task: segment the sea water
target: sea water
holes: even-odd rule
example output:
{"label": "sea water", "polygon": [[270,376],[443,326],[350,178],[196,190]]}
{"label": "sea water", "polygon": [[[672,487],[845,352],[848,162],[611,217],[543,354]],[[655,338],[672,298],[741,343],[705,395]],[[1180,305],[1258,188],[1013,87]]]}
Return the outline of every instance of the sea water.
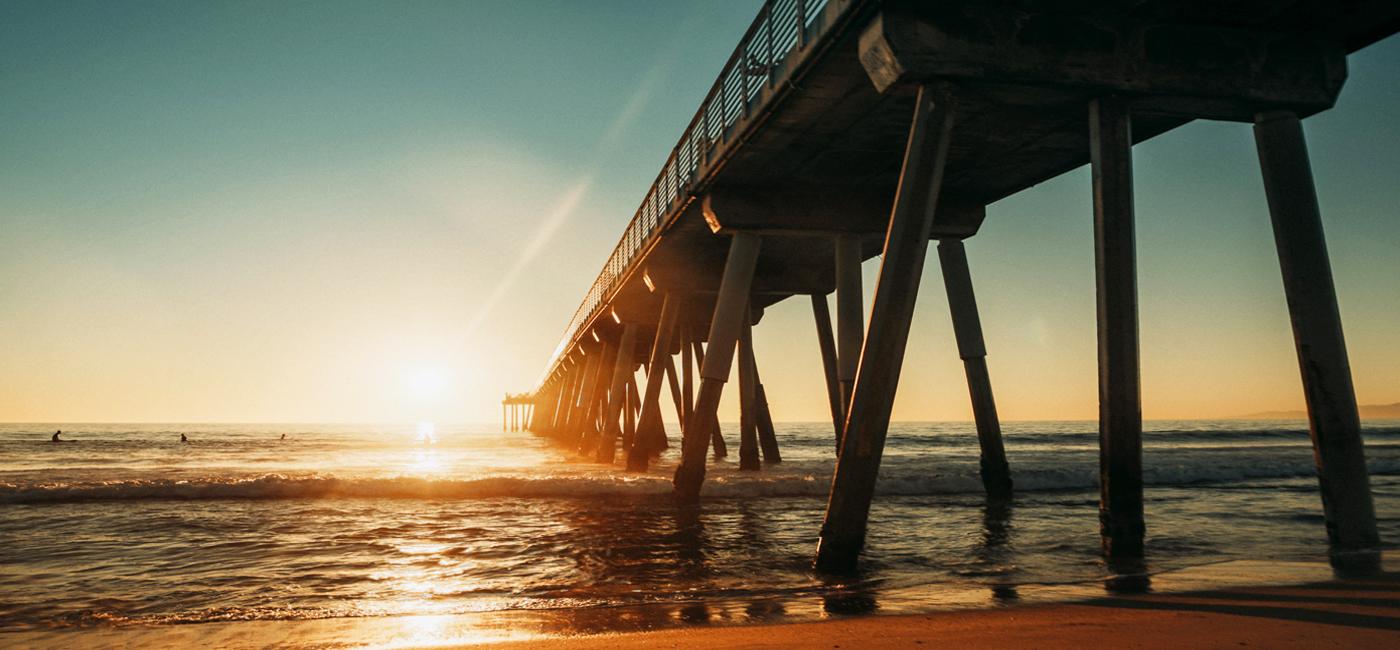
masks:
{"label": "sea water", "polygon": [[[755,472],[738,472],[736,454],[711,464],[699,508],[678,506],[669,497],[676,442],[644,475],[587,461],[527,432],[504,433],[497,426],[369,425],[16,424],[0,426],[0,632],[139,625],[509,612],[569,612],[576,629],[637,629],[721,619],[732,623],[780,618],[808,603],[824,612],[857,613],[948,605],[992,606],[1061,586],[1109,584],[1123,569],[1100,560],[1097,531],[1097,433],[1093,422],[1009,422],[1003,428],[1017,494],[1010,503],[988,502],[981,493],[975,432],[971,423],[895,423],[890,429],[860,575],[835,581],[810,569],[834,464],[830,422],[778,424],[783,463]],[[1326,539],[1310,445],[1304,421],[1148,421],[1144,435],[1148,559],[1132,570],[1144,575],[1231,560],[1325,561]],[[1400,421],[1379,421],[1363,427],[1382,539],[1400,541]],[[725,424],[735,451],[736,425]],[[57,428],[69,442],[48,441]],[[726,610],[705,603],[745,603]]]}

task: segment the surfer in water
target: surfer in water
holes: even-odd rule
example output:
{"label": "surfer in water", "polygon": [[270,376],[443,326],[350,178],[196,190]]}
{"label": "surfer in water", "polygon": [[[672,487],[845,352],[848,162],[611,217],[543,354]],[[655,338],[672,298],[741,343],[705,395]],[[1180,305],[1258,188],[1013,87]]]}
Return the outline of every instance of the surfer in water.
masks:
{"label": "surfer in water", "polygon": [[180,442],[183,443],[187,443],[189,442],[185,434],[181,432],[180,438]]}
{"label": "surfer in water", "polygon": [[60,439],[61,430],[57,430],[52,436],[51,441],[56,443],[59,442],[66,442]]}
{"label": "surfer in water", "polygon": [[286,434],[284,433],[280,435],[280,440],[286,440]]}

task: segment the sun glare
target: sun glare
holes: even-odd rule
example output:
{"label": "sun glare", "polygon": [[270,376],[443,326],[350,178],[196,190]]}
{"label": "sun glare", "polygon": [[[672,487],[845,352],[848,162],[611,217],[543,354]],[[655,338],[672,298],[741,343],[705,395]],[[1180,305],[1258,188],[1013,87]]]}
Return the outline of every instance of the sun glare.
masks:
{"label": "sun glare", "polygon": [[437,439],[434,422],[428,421],[419,421],[417,424],[417,441],[422,442],[435,443]]}
{"label": "sun glare", "polygon": [[448,383],[448,374],[440,368],[430,367],[419,367],[407,371],[404,375],[403,381],[405,390],[408,396],[419,402],[435,402],[444,396]]}

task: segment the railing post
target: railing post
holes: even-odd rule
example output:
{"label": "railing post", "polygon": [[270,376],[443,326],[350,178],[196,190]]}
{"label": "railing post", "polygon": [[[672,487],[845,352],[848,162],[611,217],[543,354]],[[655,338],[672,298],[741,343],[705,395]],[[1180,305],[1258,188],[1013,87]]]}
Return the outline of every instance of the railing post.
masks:
{"label": "railing post", "polygon": [[774,53],[773,26],[773,12],[774,0],[767,0],[764,11],[765,15],[766,48],[767,52],[765,76],[766,78],[766,85],[771,89],[773,83],[775,66]]}
{"label": "railing post", "polygon": [[806,20],[806,5],[805,0],[796,0],[795,16],[797,23],[796,41],[798,49],[806,48],[806,36],[805,32]]}
{"label": "railing post", "polygon": [[751,57],[749,53],[750,41],[745,41],[741,46],[741,56],[739,64],[736,68],[739,74],[741,84],[740,88],[741,92],[740,101],[740,116],[747,117],[749,113],[749,68],[748,63]]}

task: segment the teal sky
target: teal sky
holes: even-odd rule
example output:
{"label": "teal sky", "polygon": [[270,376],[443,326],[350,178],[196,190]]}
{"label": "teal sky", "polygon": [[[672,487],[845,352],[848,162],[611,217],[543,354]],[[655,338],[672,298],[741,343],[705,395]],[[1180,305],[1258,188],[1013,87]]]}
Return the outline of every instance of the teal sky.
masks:
{"label": "teal sky", "polygon": [[[531,388],[574,309],[761,2],[210,3],[0,2],[0,421],[325,421],[497,418],[501,393]],[[1246,124],[1194,123],[1136,148],[1144,402],[1147,417],[1204,417],[1301,406],[1301,392],[1251,133]],[[1095,413],[1092,229],[1087,170],[1079,170],[991,206],[984,231],[968,243],[999,405],[1007,418],[1089,418]],[[1400,401],[1400,125],[1400,41],[1393,37],[1350,58],[1351,76],[1336,109],[1306,121],[1359,398],[1364,403]],[[935,263],[926,274],[896,411],[897,419],[965,419],[970,413]],[[828,417],[810,312],[804,299],[773,308],[756,331],[756,348],[776,417],[803,421]],[[868,298],[878,260],[866,266]]]}

